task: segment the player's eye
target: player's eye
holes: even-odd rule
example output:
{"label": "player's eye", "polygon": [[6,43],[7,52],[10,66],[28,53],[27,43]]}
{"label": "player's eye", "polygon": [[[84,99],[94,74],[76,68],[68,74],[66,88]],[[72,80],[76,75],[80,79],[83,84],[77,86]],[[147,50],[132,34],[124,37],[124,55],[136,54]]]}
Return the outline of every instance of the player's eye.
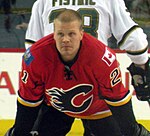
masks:
{"label": "player's eye", "polygon": [[60,32],[56,34],[59,36],[62,37],[64,36],[64,34]]}
{"label": "player's eye", "polygon": [[73,32],[70,32],[69,35],[71,37],[77,34]]}

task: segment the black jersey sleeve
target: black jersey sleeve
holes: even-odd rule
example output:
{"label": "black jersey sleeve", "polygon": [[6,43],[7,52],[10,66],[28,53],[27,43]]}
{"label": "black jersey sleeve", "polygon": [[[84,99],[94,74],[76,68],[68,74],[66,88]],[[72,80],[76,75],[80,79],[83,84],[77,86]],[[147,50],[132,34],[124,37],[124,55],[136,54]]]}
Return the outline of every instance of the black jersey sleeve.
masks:
{"label": "black jersey sleeve", "polygon": [[29,136],[29,134],[37,117],[40,106],[36,107],[28,107],[21,104],[17,101],[17,110],[15,122],[14,129],[14,136]]}
{"label": "black jersey sleeve", "polygon": [[149,131],[140,124],[138,124],[134,115],[132,105],[131,99],[129,102],[124,105],[120,106],[109,106],[112,112],[114,117],[119,124],[120,127],[123,134],[123,135],[128,136],[148,136],[150,135]]}

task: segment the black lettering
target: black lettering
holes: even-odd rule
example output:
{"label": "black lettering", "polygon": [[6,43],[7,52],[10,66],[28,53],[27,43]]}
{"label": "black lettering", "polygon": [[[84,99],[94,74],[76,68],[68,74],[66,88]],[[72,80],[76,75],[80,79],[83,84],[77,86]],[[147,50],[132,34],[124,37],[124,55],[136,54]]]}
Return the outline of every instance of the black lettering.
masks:
{"label": "black lettering", "polygon": [[93,0],[90,0],[90,4],[89,2],[90,5],[95,5],[95,2],[91,1]]}
{"label": "black lettering", "polygon": [[54,7],[56,2],[57,2],[57,0],[53,0],[52,3],[53,8]]}
{"label": "black lettering", "polygon": [[84,5],[84,1],[83,3],[84,0],[78,0],[78,5]]}
{"label": "black lettering", "polygon": [[72,5],[75,5],[75,0],[72,0]]}
{"label": "black lettering", "polygon": [[59,4],[60,3],[59,5],[62,5],[62,0],[60,0]]}
{"label": "black lettering", "polygon": [[97,3],[93,2],[93,0],[72,0],[72,3],[70,3],[70,0],[52,0],[52,5],[53,7],[57,5],[61,6],[62,5],[94,5]]}
{"label": "black lettering", "polygon": [[85,5],[88,5],[88,1],[90,0],[85,0]]}

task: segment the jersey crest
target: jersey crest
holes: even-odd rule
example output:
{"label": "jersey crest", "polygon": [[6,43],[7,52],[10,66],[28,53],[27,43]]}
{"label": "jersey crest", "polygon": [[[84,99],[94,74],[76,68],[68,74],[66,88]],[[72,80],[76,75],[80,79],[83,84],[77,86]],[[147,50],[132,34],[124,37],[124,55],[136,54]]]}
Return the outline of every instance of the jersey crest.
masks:
{"label": "jersey crest", "polygon": [[93,100],[93,93],[92,95],[93,86],[89,84],[82,84],[75,86],[67,90],[63,90],[61,87],[61,89],[54,87],[46,91],[48,96],[50,96],[50,100],[49,100],[53,107],[62,112],[67,112],[77,114],[82,113],[87,110],[90,106]]}

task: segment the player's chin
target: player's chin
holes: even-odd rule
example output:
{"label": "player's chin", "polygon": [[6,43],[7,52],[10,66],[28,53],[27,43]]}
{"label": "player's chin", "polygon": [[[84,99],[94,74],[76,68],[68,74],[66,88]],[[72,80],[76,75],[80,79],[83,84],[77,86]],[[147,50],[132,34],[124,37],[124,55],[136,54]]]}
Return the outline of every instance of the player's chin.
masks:
{"label": "player's chin", "polygon": [[74,49],[70,46],[63,46],[62,49],[62,51],[70,52]]}
{"label": "player's chin", "polygon": [[71,48],[66,48],[61,50],[61,55],[66,56],[71,56],[73,53],[73,49]]}

